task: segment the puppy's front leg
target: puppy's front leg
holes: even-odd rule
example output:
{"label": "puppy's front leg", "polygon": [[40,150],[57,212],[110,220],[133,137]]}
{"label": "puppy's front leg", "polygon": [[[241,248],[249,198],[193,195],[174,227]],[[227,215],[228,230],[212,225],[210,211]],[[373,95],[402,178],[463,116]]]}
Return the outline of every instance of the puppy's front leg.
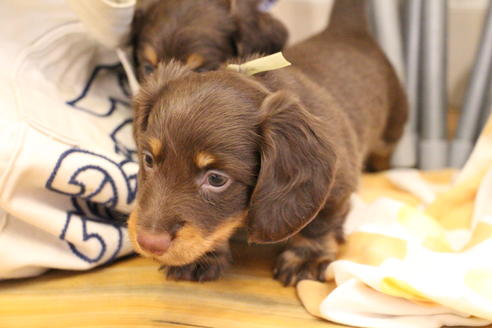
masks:
{"label": "puppy's front leg", "polygon": [[325,281],[325,272],[327,267],[336,257],[338,250],[338,245],[343,242],[343,223],[349,208],[349,203],[346,201],[340,205],[334,206],[326,205],[312,222],[296,235],[290,239],[286,248],[279,256],[274,271],[274,277],[286,286],[290,286],[294,285],[299,281],[305,279]]}
{"label": "puppy's front leg", "polygon": [[230,265],[232,258],[228,241],[227,241],[217,246],[214,250],[213,250],[205,254],[197,260],[189,264],[181,266],[162,266],[161,269],[167,269],[167,278],[178,281],[179,280],[196,281],[200,282],[216,280],[222,275],[226,268]]}

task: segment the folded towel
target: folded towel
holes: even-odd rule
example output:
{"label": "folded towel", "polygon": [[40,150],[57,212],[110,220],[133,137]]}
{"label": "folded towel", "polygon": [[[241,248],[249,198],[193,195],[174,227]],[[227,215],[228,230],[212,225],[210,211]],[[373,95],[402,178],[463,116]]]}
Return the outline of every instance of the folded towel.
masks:
{"label": "folded towel", "polygon": [[[324,284],[312,281],[301,281],[297,287],[300,298],[308,311],[317,316],[336,322],[359,327],[405,327],[478,326],[489,325],[492,320],[492,118],[490,118],[467,164],[456,176],[450,170],[438,173],[423,173],[413,170],[395,170],[364,179],[377,187],[372,190],[365,188],[355,199],[345,227],[347,239],[337,260],[327,268],[326,277],[333,284]],[[375,194],[387,196],[376,199]],[[386,194],[380,190],[390,190]]]}

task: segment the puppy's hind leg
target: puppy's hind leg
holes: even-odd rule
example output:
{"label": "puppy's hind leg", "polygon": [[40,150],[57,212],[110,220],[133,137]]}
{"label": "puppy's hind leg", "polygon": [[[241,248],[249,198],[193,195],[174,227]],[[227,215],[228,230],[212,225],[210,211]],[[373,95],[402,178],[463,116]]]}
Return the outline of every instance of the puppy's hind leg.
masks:
{"label": "puppy's hind leg", "polygon": [[366,165],[365,170],[367,172],[379,172],[389,170],[391,167],[391,158],[393,147],[386,146],[384,150],[379,152],[372,152],[368,157],[366,161]]}
{"label": "puppy's hind leg", "polygon": [[282,282],[284,286],[291,286],[296,285],[298,281],[305,279],[325,281],[325,274],[327,266],[335,259],[338,252],[338,245],[344,241],[343,234],[343,223],[349,207],[347,200],[343,205],[334,207],[326,206],[313,221],[296,235],[290,239],[286,248],[279,256],[274,271],[274,278]]}
{"label": "puppy's hind leg", "polygon": [[394,84],[395,88],[392,93],[393,97],[393,105],[389,108],[389,112],[386,124],[379,145],[378,144],[369,155],[366,161],[366,170],[370,172],[376,172],[391,169],[391,158],[394,150],[400,138],[403,134],[408,114],[408,106],[407,99],[403,90],[399,83],[395,82]]}
{"label": "puppy's hind leg", "polygon": [[217,280],[230,265],[232,258],[228,241],[226,241],[218,246],[212,251],[208,252],[197,260],[189,264],[181,266],[170,266],[168,267],[164,266],[160,268],[164,270],[167,269],[167,278],[173,280],[179,281],[180,280],[203,282]]}

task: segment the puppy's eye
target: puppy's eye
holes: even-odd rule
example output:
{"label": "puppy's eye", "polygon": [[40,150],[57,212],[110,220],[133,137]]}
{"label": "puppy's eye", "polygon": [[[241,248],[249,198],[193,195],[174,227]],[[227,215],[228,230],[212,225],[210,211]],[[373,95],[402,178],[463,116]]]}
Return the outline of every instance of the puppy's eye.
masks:
{"label": "puppy's eye", "polygon": [[230,185],[231,181],[231,180],[227,175],[223,173],[218,171],[213,170],[208,172],[207,173],[203,180],[202,187],[206,189],[208,189],[212,191],[221,191],[225,189]]}
{"label": "puppy's eye", "polygon": [[152,64],[148,63],[144,63],[143,66],[144,74],[149,74],[153,72],[155,68]]}
{"label": "puppy's eye", "polygon": [[214,187],[222,187],[227,182],[228,178],[224,176],[220,175],[216,173],[213,173],[208,176],[208,184],[209,184]]}
{"label": "puppy's eye", "polygon": [[143,155],[143,159],[144,163],[148,168],[152,168],[154,163],[154,159],[152,155],[148,152],[144,152]]}

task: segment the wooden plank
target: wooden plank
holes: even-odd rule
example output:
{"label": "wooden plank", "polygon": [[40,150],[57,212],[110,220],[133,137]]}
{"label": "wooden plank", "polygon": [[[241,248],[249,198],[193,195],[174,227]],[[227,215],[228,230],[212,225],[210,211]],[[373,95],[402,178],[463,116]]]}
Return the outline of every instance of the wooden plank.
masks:
{"label": "wooden plank", "polygon": [[297,298],[294,288],[285,288],[271,278],[271,268],[280,246],[254,246],[248,247],[245,243],[235,242],[233,246],[235,264],[227,273],[224,278],[216,282],[198,283],[166,281],[163,273],[158,271],[158,265],[150,260],[139,257],[128,258],[112,265],[83,273],[52,271],[38,278],[0,283],[0,327],[41,327],[239,327],[323,327],[327,328],[342,327],[314,318],[305,311]]}

